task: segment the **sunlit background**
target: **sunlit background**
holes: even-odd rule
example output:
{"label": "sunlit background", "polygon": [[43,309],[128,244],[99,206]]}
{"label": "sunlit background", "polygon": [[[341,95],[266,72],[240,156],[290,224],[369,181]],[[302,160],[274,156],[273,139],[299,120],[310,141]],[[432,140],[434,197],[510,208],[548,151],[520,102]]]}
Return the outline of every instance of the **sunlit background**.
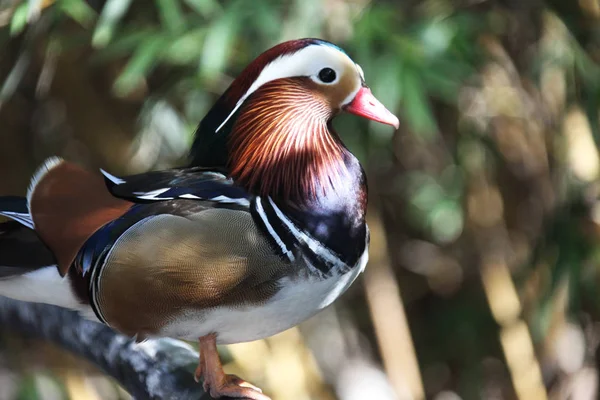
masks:
{"label": "sunlit background", "polygon": [[[600,2],[596,0],[374,0],[233,0],[0,0],[0,194],[24,195],[30,174],[47,156],[58,155],[91,168],[104,168],[118,175],[182,165],[196,124],[241,69],[262,51],[283,40],[316,36],[340,44],[362,67],[374,94],[401,118],[400,131],[343,115],[334,124],[348,146],[361,160],[369,176],[370,198],[371,260],[363,277],[332,307],[298,327],[267,340],[222,348],[227,368],[261,387],[276,400],[499,399],[557,399],[590,400],[598,398],[600,323],[600,161]],[[92,366],[46,344],[29,342],[7,332],[0,337],[0,399],[127,399],[128,395]]]}

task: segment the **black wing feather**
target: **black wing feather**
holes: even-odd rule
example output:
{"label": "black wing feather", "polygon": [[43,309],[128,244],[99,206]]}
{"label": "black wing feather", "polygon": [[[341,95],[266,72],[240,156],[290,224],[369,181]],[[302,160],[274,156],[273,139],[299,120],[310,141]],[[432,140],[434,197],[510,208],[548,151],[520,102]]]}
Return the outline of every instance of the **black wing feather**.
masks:
{"label": "black wing feather", "polygon": [[8,221],[10,222],[0,223],[0,278],[23,274],[44,267],[56,264],[56,259],[52,253],[41,240],[35,231],[15,221]]}
{"label": "black wing feather", "polygon": [[241,202],[250,200],[250,194],[239,186],[235,185],[232,179],[228,177],[221,171],[217,170],[194,167],[151,172],[119,178],[106,176],[107,187],[114,196],[139,203],[177,199],[194,199],[221,202]]}

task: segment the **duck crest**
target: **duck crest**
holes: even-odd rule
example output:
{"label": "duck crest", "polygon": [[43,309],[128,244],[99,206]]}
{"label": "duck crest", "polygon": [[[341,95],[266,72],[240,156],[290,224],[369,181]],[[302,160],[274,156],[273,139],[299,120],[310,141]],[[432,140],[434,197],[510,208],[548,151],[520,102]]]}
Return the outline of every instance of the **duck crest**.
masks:
{"label": "duck crest", "polygon": [[328,122],[331,118],[331,108],[324,97],[314,88],[315,84],[309,78],[292,78],[277,80],[264,85],[253,94],[243,105],[229,138],[229,167],[231,175],[236,181],[252,193],[263,196],[269,196],[277,200],[290,201],[300,204],[316,199],[343,186],[350,177],[344,159],[347,151],[335,133],[331,131]]}
{"label": "duck crest", "polygon": [[292,54],[312,44],[327,43],[319,39],[307,38],[280,43],[261,54],[244,69],[219,99],[200,123],[195,133],[195,138],[190,152],[191,160],[190,166],[225,167],[226,156],[221,145],[227,136],[223,131],[227,131],[229,126],[223,127],[223,123],[229,118],[242,98],[256,81],[265,67],[280,57]]}

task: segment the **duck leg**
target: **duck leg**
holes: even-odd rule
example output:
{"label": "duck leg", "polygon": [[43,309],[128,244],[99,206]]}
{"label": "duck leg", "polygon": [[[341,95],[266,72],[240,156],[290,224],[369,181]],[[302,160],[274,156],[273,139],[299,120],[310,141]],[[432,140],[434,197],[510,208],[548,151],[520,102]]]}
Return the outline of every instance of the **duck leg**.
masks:
{"label": "duck leg", "polygon": [[211,334],[199,338],[200,351],[199,362],[195,372],[195,378],[197,382],[202,376],[204,390],[209,393],[214,398],[224,397],[243,398],[254,400],[272,400],[267,396],[262,394],[262,390],[243,380],[235,375],[225,374],[217,351],[216,342],[216,335]]}

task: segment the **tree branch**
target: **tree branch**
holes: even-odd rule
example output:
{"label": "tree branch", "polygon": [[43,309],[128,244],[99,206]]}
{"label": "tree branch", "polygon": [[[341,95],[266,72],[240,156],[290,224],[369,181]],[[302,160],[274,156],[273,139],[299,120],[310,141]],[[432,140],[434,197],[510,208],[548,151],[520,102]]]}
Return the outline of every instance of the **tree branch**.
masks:
{"label": "tree branch", "polygon": [[202,390],[202,385],[194,381],[193,372],[198,360],[198,354],[186,343],[172,339],[160,339],[137,343],[132,339],[117,333],[107,326],[82,319],[76,312],[49,305],[20,302],[0,296],[0,326],[31,338],[46,340],[90,361],[116,380],[134,397],[140,399],[183,399],[208,400],[212,398]]}

